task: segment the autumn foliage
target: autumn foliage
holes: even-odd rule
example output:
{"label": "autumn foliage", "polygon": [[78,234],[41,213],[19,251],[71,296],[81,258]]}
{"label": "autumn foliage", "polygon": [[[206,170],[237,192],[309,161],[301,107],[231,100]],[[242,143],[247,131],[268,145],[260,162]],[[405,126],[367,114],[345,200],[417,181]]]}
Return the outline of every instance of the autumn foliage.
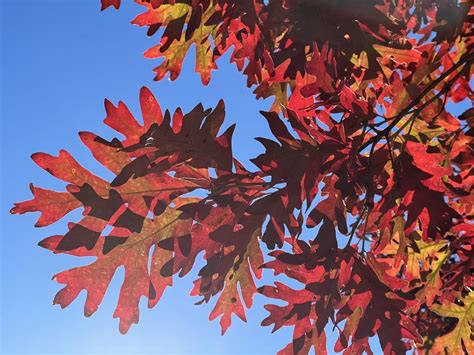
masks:
{"label": "autumn foliage", "polygon": [[[474,354],[472,335],[474,317],[473,252],[473,108],[466,110],[473,98],[472,79],[474,56],[474,10],[470,0],[363,0],[231,0],[135,0],[144,10],[131,23],[147,28],[147,35],[159,37],[156,45],[145,52],[147,58],[159,58],[155,79],[178,78],[184,58],[192,47],[196,52],[196,70],[207,85],[220,57],[229,52],[231,60],[246,77],[257,98],[274,97],[273,106],[258,119],[266,119],[274,137],[257,138],[263,149],[247,168],[232,153],[233,126],[223,131],[225,109],[222,100],[213,110],[197,105],[190,113],[164,111],[147,87],[140,91],[141,120],[135,119],[124,103],[105,102],[106,124],[121,135],[109,141],[87,131],[79,135],[96,160],[114,174],[113,181],[105,181],[80,165],[66,150],[56,156],[38,152],[31,157],[37,165],[67,184],[63,193],[30,186],[34,199],[16,204],[11,213],[41,212],[37,227],[49,226],[77,208],[84,210],[81,220],[71,223],[65,234],[47,237],[39,245],[56,253],[96,257],[93,263],[61,272],[53,278],[64,286],[53,301],[65,308],[84,290],[88,291],[84,311],[87,317],[96,311],[117,268],[124,267],[125,275],[114,316],[120,319],[120,331],[124,333],[139,320],[139,298],[146,297],[153,308],[174,278],[192,271],[197,258],[205,258],[191,292],[203,302],[218,298],[209,319],[219,318],[223,333],[230,327],[233,313],[243,320],[257,292],[269,298],[264,326],[294,328],[293,338],[281,353],[327,353],[326,332],[329,326],[339,333],[334,351],[347,354],[372,353],[368,339],[376,335],[385,354],[401,354],[411,349],[436,354]],[[281,281],[259,287],[264,268],[302,285],[293,289]],[[120,6],[120,0],[102,0],[102,9]]]}

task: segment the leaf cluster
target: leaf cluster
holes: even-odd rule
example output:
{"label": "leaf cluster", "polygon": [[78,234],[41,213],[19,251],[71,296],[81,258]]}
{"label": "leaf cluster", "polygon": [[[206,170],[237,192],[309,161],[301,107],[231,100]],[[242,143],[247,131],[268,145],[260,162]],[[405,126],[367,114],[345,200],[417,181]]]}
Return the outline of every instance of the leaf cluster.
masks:
{"label": "leaf cluster", "polygon": [[[53,301],[66,308],[83,289],[87,291],[84,313],[87,317],[97,310],[117,268],[124,267],[125,275],[114,317],[120,318],[120,331],[124,333],[139,319],[139,300],[147,297],[149,307],[156,305],[167,286],[193,269],[197,258],[205,259],[191,292],[205,302],[218,298],[209,319],[219,318],[223,333],[230,327],[233,313],[243,321],[256,293],[285,302],[265,306],[269,313],[262,325],[272,325],[274,332],[285,325],[293,328],[293,338],[281,353],[327,353],[326,332],[329,325],[339,332],[334,351],[348,353],[372,353],[368,339],[376,335],[385,354],[400,354],[412,349],[422,352],[458,354],[472,353],[473,297],[473,109],[459,110],[472,100],[473,31],[474,12],[471,1],[413,1],[241,0],[136,0],[146,10],[131,22],[148,28],[148,36],[160,36],[159,43],[144,54],[149,58],[161,58],[154,79],[177,78],[188,50],[196,48],[196,70],[207,85],[220,57],[227,52],[258,97],[272,97],[276,100],[268,112],[263,112],[274,138],[257,138],[264,151],[252,160],[254,169],[246,168],[232,153],[232,126],[223,131],[225,109],[222,101],[212,110],[198,105],[188,113],[164,111],[147,87],[139,93],[143,121],[137,121],[125,105],[106,102],[106,124],[122,136],[109,141],[87,131],[79,135],[96,160],[114,174],[109,182],[91,173],[64,150],[57,156],[40,153],[31,156],[37,165],[68,184],[63,193],[30,186],[34,199],[16,204],[11,213],[41,212],[37,227],[48,226],[79,207],[84,211],[81,220],[70,224],[67,233],[46,238],[39,245],[55,253],[96,257],[95,262],[59,273],[53,278],[64,286]],[[302,286],[295,290],[282,282],[256,287],[264,269],[297,282]],[[120,6],[120,0],[102,0],[102,9]],[[270,249],[269,259],[264,263],[265,249]]]}

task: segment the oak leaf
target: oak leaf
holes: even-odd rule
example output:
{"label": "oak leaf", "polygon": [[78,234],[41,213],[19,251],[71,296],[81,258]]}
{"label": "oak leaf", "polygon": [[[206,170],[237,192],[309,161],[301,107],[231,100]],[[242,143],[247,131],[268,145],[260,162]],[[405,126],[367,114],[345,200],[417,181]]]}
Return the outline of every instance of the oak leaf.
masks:
{"label": "oak leaf", "polygon": [[440,304],[434,304],[432,310],[440,316],[456,318],[458,321],[454,329],[448,333],[435,339],[435,341],[431,350],[434,353],[442,353],[447,352],[451,354],[471,354],[474,350],[472,339],[474,316],[474,292],[470,291],[465,297],[461,296],[456,303],[446,300],[445,300]]}

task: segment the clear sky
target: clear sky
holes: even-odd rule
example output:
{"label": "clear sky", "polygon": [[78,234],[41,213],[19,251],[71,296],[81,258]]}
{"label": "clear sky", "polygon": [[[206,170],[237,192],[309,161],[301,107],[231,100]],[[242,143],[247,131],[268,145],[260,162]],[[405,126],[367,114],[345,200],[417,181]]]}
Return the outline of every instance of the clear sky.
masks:
{"label": "clear sky", "polygon": [[[125,337],[118,332],[118,321],[112,317],[123,273],[118,272],[99,311],[90,318],[83,317],[84,293],[66,310],[51,305],[54,295],[62,287],[50,279],[53,275],[67,268],[81,265],[83,259],[53,254],[35,245],[46,236],[65,233],[65,221],[46,228],[33,228],[38,214],[12,216],[8,212],[14,202],[32,198],[28,186],[31,181],[37,186],[62,190],[65,185],[36,166],[30,158],[31,153],[40,151],[56,155],[61,148],[68,150],[84,165],[100,175],[107,175],[104,169],[94,161],[88,151],[80,142],[77,132],[85,130],[110,138],[113,132],[101,123],[105,115],[103,100],[107,97],[115,103],[119,100],[125,101],[134,113],[139,117],[138,96],[140,87],[145,85],[151,88],[163,108],[173,109],[180,105],[186,112],[200,101],[207,107],[214,106],[221,97],[226,101],[228,125],[237,122],[233,151],[240,160],[245,161],[262,151],[260,144],[252,139],[256,136],[270,136],[269,131],[257,111],[270,108],[270,101],[257,101],[245,84],[245,77],[228,63],[228,57],[220,59],[220,69],[214,72],[209,86],[203,88],[198,75],[194,73],[193,55],[185,61],[182,76],[176,81],[153,82],[152,69],[158,62],[143,58],[142,52],[157,42],[157,38],[146,38],[145,31],[128,23],[141,8],[125,0],[122,10],[99,12],[99,0],[2,0],[1,87],[1,229],[1,309],[0,348],[2,353],[106,353],[132,352],[141,353],[172,352],[225,353],[275,353],[291,340],[291,329],[285,328],[272,335],[270,327],[261,327],[260,322],[267,314],[263,307],[267,300],[257,295],[246,324],[234,318],[233,325],[225,336],[221,337],[218,321],[208,322],[208,315],[214,304],[195,306],[197,300],[188,296],[195,274],[185,278],[167,291],[158,306],[149,311],[142,303],[139,326],[133,326]],[[79,215],[72,213],[67,219],[73,219]],[[267,283],[273,279],[266,274]]]}

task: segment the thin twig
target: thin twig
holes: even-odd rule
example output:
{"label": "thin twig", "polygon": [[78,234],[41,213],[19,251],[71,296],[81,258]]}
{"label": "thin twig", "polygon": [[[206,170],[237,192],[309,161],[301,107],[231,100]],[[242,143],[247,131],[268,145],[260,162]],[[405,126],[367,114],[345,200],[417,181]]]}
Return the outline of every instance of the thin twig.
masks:
{"label": "thin twig", "polygon": [[351,242],[356,230],[357,230],[359,223],[360,225],[361,219],[362,219],[365,212],[366,207],[365,204],[361,212],[351,230],[348,242],[345,247],[346,248],[349,246]]}
{"label": "thin twig", "polygon": [[[367,148],[370,144],[377,143],[381,139],[391,132],[391,131],[413,108],[417,106],[428,93],[435,88],[452,73],[462,66],[467,64],[467,65],[474,61],[474,55],[469,55],[455,64],[438,78],[432,82],[413,100],[404,108],[388,126],[377,135],[372,137],[359,148],[359,152]],[[441,91],[436,95],[418,108],[417,111],[421,110],[444,93],[444,91],[448,90],[453,82],[457,80],[462,73],[462,69],[453,79],[449,81]]]}

